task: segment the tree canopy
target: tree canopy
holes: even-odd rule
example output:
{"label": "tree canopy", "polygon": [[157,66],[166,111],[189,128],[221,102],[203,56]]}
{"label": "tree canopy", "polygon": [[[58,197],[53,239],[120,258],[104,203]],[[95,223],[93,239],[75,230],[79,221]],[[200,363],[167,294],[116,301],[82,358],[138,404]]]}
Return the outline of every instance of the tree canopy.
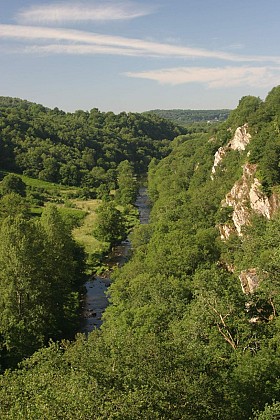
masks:
{"label": "tree canopy", "polygon": [[134,165],[135,172],[139,174],[145,172],[150,161],[154,157],[159,159],[168,154],[171,140],[177,135],[183,132],[183,129],[176,128],[173,123],[153,115],[148,115],[123,112],[117,115],[111,112],[105,113],[95,108],[89,111],[77,111],[73,113],[66,113],[57,109],[49,109],[40,105],[14,98],[0,97],[0,169],[23,173],[29,176],[52,182],[58,182],[63,184],[90,187],[97,187],[105,183],[112,186],[116,179],[113,172],[121,161],[127,160]]}
{"label": "tree canopy", "polygon": [[[226,241],[220,238],[219,223],[231,220],[231,211],[221,209],[225,196],[242,175],[242,167],[249,160],[256,165],[268,194],[279,191],[278,143],[279,139],[278,123],[280,88],[276,87],[264,101],[253,97],[244,97],[225,123],[208,133],[195,133],[179,136],[171,143],[172,151],[162,160],[152,159],[149,166],[148,189],[152,207],[149,225],[136,228],[131,237],[133,253],[128,263],[114,273],[109,291],[110,304],[104,314],[102,327],[86,336],[80,333],[73,341],[54,342],[36,352],[16,369],[1,376],[0,401],[3,418],[36,419],[40,418],[99,419],[218,419],[229,420],[270,419],[279,417],[280,357],[279,240],[280,222],[279,211],[269,220],[251,210],[249,224],[239,237],[234,230]],[[78,265],[72,262],[65,278],[66,262],[61,260],[64,254],[69,262],[76,254],[69,234],[53,208],[48,208],[39,223],[27,220],[16,214],[14,220],[7,216],[1,226],[0,260],[4,268],[2,276],[3,292],[9,303],[2,315],[2,345],[7,350],[18,341],[23,348],[28,340],[39,340],[41,331],[29,336],[19,334],[30,326],[19,321],[18,313],[28,314],[29,307],[28,292],[35,303],[41,301],[40,288],[34,297],[30,284],[39,261],[30,257],[27,275],[12,275],[38,247],[49,270],[57,274],[48,278],[63,301],[55,301],[65,318],[72,306],[71,285],[75,284]],[[248,123],[252,139],[246,151],[228,150],[213,180],[211,173],[215,153],[220,146],[227,144],[238,125]],[[117,237],[123,230],[113,230],[122,224],[121,216],[113,202],[104,202],[100,214],[99,231],[102,236],[113,234]],[[254,293],[243,293],[239,276],[247,268],[254,268],[261,283]],[[131,168],[129,160],[116,167],[121,191],[122,179]],[[15,341],[11,332],[13,328],[21,340]],[[27,251],[28,238],[35,238]],[[273,153],[266,159],[264,150]],[[21,241],[17,240],[22,232],[26,232]]]}

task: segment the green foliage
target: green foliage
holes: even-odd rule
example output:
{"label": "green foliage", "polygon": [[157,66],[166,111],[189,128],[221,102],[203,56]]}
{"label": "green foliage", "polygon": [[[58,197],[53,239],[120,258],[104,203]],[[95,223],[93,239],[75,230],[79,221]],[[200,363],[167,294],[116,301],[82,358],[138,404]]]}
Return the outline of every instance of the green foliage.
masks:
{"label": "green foliage", "polygon": [[203,122],[208,123],[214,123],[226,120],[231,110],[223,109],[219,110],[191,110],[175,109],[170,110],[152,110],[147,112],[150,114],[154,114],[159,116],[171,120],[175,124],[186,126],[189,128],[192,123],[199,123]]}
{"label": "green foliage", "polygon": [[160,158],[167,155],[170,149],[170,143],[181,131],[170,122],[153,115],[126,113],[114,114],[110,112],[106,113],[93,109],[89,112],[79,111],[72,113],[65,113],[56,109],[52,110],[39,105],[17,99],[0,97],[0,135],[1,139],[0,148],[0,169],[19,172],[31,177],[72,186],[83,186],[91,188],[97,188],[102,184],[106,184],[108,189],[113,188],[112,184],[116,182],[115,169],[120,162],[127,160],[132,163],[138,173],[145,172],[150,161],[153,157]]}
{"label": "green foliage", "polygon": [[3,179],[1,183],[1,191],[2,195],[13,193],[15,193],[21,196],[25,196],[26,194],[26,185],[19,176],[12,174],[7,174]]}
{"label": "green foliage", "polygon": [[15,216],[20,214],[24,216],[27,219],[30,214],[30,208],[29,204],[26,199],[16,193],[11,193],[3,196],[0,200],[0,219],[8,216],[15,217]]}
{"label": "green foliage", "polygon": [[0,324],[1,346],[4,364],[12,365],[21,358],[31,355],[33,351],[47,342],[49,338],[60,338],[64,335],[71,335],[77,326],[78,318],[79,297],[78,292],[83,280],[83,253],[71,238],[70,232],[64,224],[55,207],[45,209],[40,221],[29,220],[21,213],[3,219],[0,229],[0,260],[1,270],[0,279],[1,297],[0,302],[1,310]]}
{"label": "green foliage", "polygon": [[261,99],[253,96],[246,96],[240,99],[238,107],[235,110],[231,112],[227,121],[227,125],[233,129],[234,129],[245,124],[246,123],[250,123],[254,115],[261,105],[262,103]]}
{"label": "green foliage", "polygon": [[117,184],[118,188],[115,196],[115,200],[122,205],[134,204],[137,196],[138,190],[138,185],[134,173],[133,166],[126,160],[120,163],[117,168]]}
{"label": "green foliage", "polygon": [[280,414],[280,404],[279,402],[275,402],[271,405],[266,404],[264,411],[262,412],[255,413],[255,420],[276,420],[279,418]]}
{"label": "green foliage", "polygon": [[[93,332],[86,337],[81,334],[71,343],[52,344],[36,353],[16,370],[1,376],[0,403],[3,418],[23,418],[116,419],[214,419],[233,420],[278,418],[280,380],[280,297],[279,283],[280,265],[280,218],[277,214],[270,222],[259,216],[253,218],[241,237],[232,234],[227,242],[220,241],[217,223],[229,222],[232,209],[221,208],[221,202],[240,176],[248,152],[230,151],[216,171],[214,181],[210,176],[216,148],[229,141],[236,127],[247,122],[253,137],[250,146],[252,163],[256,163],[269,188],[273,188],[277,182],[279,89],[275,88],[264,103],[253,97],[242,98],[238,107],[210,139],[205,133],[182,135],[173,141],[171,154],[161,160],[150,160],[148,188],[153,205],[149,225],[136,227],[132,234],[132,258],[120,269],[115,271],[109,291],[110,304],[105,312],[101,330]],[[3,261],[3,295],[11,304],[3,312],[2,354],[15,346],[25,348],[29,339],[34,348],[44,334],[37,330],[30,335],[26,334],[28,322],[21,324],[14,313],[18,313],[19,300],[7,294],[19,284],[11,273],[30,259],[28,276],[17,276],[32,296],[30,276],[44,268],[42,261],[47,261],[49,288],[40,289],[42,293],[51,293],[44,298],[55,317],[50,324],[52,337],[75,317],[72,311],[77,305],[77,288],[81,281],[79,250],[75,248],[68,230],[56,209],[47,208],[40,222],[28,221],[15,214],[16,225],[10,217],[2,222],[3,242],[0,247],[0,257]],[[96,236],[113,244],[122,239],[131,221],[132,207],[117,209],[112,201],[106,201],[99,208]],[[248,296],[242,292],[238,275],[241,271],[254,267],[261,281],[258,290]],[[121,158],[114,168],[119,177],[119,190],[125,189],[132,177],[131,160]],[[122,122],[120,132],[126,137],[136,121],[132,115],[123,113],[119,117]],[[93,109],[88,115],[102,126],[105,116]],[[106,177],[105,161],[98,161],[99,180]],[[97,156],[86,152],[84,164],[88,168]],[[116,122],[113,113],[105,115],[112,130]],[[40,252],[40,261],[31,258],[37,246]],[[76,112],[74,117],[81,122],[85,113]],[[21,310],[25,310],[29,320],[29,306],[25,303]],[[35,239],[26,251],[29,236]],[[147,163],[143,153],[140,166]],[[29,302],[23,292],[21,302]],[[108,148],[109,161],[114,152]],[[89,186],[94,177],[86,179]],[[39,225],[41,236],[36,233]]]}
{"label": "green foliage", "polygon": [[97,225],[93,233],[95,237],[101,241],[110,243],[112,246],[120,241],[126,237],[125,224],[125,220],[120,210],[116,208],[113,202],[105,202],[97,208]]}

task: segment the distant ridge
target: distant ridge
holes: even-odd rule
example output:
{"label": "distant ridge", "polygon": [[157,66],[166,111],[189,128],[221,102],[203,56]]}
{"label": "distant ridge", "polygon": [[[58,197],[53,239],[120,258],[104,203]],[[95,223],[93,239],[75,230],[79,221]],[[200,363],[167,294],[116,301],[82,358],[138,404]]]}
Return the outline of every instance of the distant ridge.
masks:
{"label": "distant ridge", "polygon": [[231,110],[227,109],[206,110],[176,109],[166,110],[157,109],[151,110],[146,112],[150,114],[155,114],[159,116],[170,120],[176,124],[183,125],[200,122],[218,122],[225,121],[228,117]]}

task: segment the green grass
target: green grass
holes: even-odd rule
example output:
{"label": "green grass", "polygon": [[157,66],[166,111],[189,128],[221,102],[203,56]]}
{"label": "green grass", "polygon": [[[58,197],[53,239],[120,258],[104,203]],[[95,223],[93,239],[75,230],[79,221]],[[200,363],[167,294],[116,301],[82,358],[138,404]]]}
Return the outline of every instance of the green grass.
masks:
{"label": "green grass", "polygon": [[28,186],[45,189],[51,191],[58,191],[59,189],[59,185],[54,183],[49,182],[33,178],[28,177],[24,175],[20,175],[22,179],[25,183]]}
{"label": "green grass", "polygon": [[73,235],[76,241],[84,246],[85,250],[88,254],[92,254],[97,253],[102,251],[104,247],[104,244],[96,239],[93,235],[93,231],[96,223],[96,210],[101,203],[101,200],[73,200],[73,202],[80,211],[87,212],[82,224],[80,226],[73,229]]}
{"label": "green grass", "polygon": [[87,273],[91,274],[94,272],[101,272],[105,269],[101,261],[103,254],[108,251],[109,244],[98,240],[93,236],[93,232],[96,224],[97,215],[96,214],[96,210],[99,206],[101,204],[101,200],[94,199],[96,200],[73,200],[73,204],[81,211],[86,212],[86,216],[84,217],[83,221],[79,226],[74,228],[72,232],[74,238],[78,243],[82,245],[86,253],[87,257]]}
{"label": "green grass", "polygon": [[[36,217],[40,216],[44,208],[48,203],[52,203],[56,205],[66,223],[71,226],[74,239],[83,246],[88,257],[88,261],[90,266],[94,267],[98,266],[100,260],[100,256],[108,249],[108,244],[99,241],[93,236],[93,232],[96,222],[96,210],[101,203],[101,200],[87,200],[72,198],[78,195],[82,190],[78,187],[66,186],[33,178],[23,175],[15,174],[21,177],[24,182],[30,189],[27,195],[30,195],[31,211],[32,216]],[[36,194],[39,194],[39,200],[43,204],[41,205],[36,202]],[[2,177],[8,174],[8,172],[2,171]]]}

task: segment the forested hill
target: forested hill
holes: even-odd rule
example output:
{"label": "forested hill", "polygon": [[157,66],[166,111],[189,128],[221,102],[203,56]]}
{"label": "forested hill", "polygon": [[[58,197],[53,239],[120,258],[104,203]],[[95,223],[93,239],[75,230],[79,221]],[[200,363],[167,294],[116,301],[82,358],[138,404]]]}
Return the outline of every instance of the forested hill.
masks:
{"label": "forested hill", "polygon": [[100,419],[233,420],[259,420],[278,419],[280,415],[280,223],[279,209],[280,204],[280,86],[273,89],[264,101],[252,96],[244,96],[224,124],[207,133],[181,135],[173,140],[171,153],[160,161],[152,160],[149,166],[148,187],[152,208],[149,224],[136,227],[132,234],[132,259],[116,272],[110,290],[110,304],[104,314],[104,320],[101,330],[94,331],[87,337],[81,334],[72,342],[52,343],[24,361],[17,370],[7,372],[1,377],[0,403],[2,418],[13,419]]}
{"label": "forested hill", "polygon": [[174,109],[166,110],[157,109],[155,110],[151,110],[147,112],[148,114],[157,115],[162,118],[165,118],[172,121],[174,123],[182,126],[186,126],[193,123],[199,123],[204,122],[215,123],[224,121],[228,118],[230,111],[229,109],[205,110],[178,109]]}
{"label": "forested hill", "polygon": [[121,112],[118,116],[111,112],[104,113],[95,108],[87,112],[79,110],[73,113],[65,113],[57,108],[50,109],[40,105],[16,98],[0,97],[0,169],[13,171],[44,180],[68,185],[89,186],[99,186],[114,179],[116,168],[121,161],[128,160],[133,164],[136,173],[145,172],[150,161],[153,157],[159,159],[167,155],[170,150],[170,141],[182,131],[171,122],[155,116]]}

